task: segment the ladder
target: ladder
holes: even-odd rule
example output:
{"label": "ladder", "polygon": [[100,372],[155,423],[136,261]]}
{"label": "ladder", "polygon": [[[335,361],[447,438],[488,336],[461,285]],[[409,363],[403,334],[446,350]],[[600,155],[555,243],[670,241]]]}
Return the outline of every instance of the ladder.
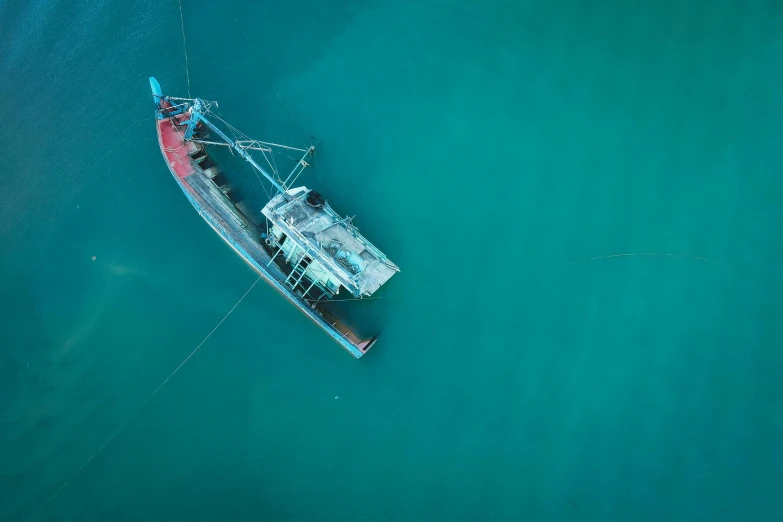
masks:
{"label": "ladder", "polygon": [[303,255],[295,265],[285,281],[286,285],[293,290],[297,287],[304,277],[306,271],[311,261],[307,255]]}

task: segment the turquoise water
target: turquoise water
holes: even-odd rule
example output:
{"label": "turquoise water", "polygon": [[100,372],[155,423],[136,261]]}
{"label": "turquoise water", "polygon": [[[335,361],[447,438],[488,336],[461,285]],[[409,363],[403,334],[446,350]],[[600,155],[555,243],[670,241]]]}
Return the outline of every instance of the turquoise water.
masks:
{"label": "turquoise water", "polygon": [[[373,302],[351,303],[368,324],[384,328],[381,340],[365,358],[355,362],[266,286],[259,285],[185,366],[50,503],[46,503],[200,342],[256,278],[195,213],[169,176],[155,139],[147,77],[154,74],[171,94],[187,95],[178,2],[31,2],[0,0],[0,181],[0,519],[47,520],[293,520],[773,521],[783,519],[783,328],[781,210],[783,11],[779,2],[408,1],[183,3],[192,94],[221,101],[221,113],[250,135],[293,144],[319,138],[318,168],[303,181],[322,191],[403,269]],[[680,256],[602,256],[665,252]]]}

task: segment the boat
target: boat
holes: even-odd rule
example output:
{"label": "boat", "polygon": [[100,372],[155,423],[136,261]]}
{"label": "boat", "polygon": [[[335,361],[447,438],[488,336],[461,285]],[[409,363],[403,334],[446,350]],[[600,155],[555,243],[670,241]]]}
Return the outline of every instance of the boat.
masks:
{"label": "boat", "polygon": [[[251,139],[224,120],[217,112],[217,102],[196,98],[182,98],[163,95],[160,84],[151,76],[150,83],[154,105],[158,140],[162,155],[174,179],[192,205],[216,233],[265,281],[354,357],[361,358],[375,343],[379,335],[362,336],[334,305],[342,290],[350,294],[349,300],[369,298],[400,269],[358,231],[350,218],[342,217],[329,204],[323,195],[304,186],[296,186],[296,181],[312,161],[316,149],[312,145],[305,149]],[[258,217],[241,205],[220,164],[218,151],[225,149],[248,164],[263,187],[262,175],[272,190]],[[288,154],[302,155],[284,180],[272,155],[281,150]],[[265,160],[270,169],[260,165]]]}

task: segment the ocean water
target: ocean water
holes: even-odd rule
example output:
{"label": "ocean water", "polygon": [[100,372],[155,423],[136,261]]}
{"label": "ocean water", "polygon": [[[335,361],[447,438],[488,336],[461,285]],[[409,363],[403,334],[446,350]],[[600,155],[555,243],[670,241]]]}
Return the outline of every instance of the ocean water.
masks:
{"label": "ocean water", "polygon": [[369,328],[383,329],[379,343],[360,361],[353,360],[265,285],[259,284],[182,369],[96,454],[99,449],[224,316],[257,278],[196,214],[169,175],[156,144],[148,77],[154,75],[173,96],[189,91],[177,1],[0,1],[0,519],[61,521],[214,520],[326,521],[501,520],[570,521],[774,521],[783,519],[783,272],[781,141],[783,137],[783,4],[776,1],[409,1],[182,2],[191,94],[220,101],[222,115],[251,136],[298,145],[314,137],[320,141],[317,165],[302,180],[323,193],[403,269],[372,302],[347,303]]}

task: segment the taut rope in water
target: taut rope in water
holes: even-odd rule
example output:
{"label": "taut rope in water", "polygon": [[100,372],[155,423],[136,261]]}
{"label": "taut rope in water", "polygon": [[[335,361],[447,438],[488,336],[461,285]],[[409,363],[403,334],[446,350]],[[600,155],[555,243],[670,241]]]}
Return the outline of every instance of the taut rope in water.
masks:
{"label": "taut rope in water", "polygon": [[35,519],[47,505],[51,503],[68,484],[74,480],[88,465],[147,404],[187,362],[223,323],[252,290],[262,277],[259,277],[248,289],[244,294],[208,334],[195,348],[174,370],[141,404],[108,438],[65,482],[33,515],[32,519]]}
{"label": "taut rope in water", "polygon": [[182,8],[182,2],[183,1],[179,0],[179,5],[181,20],[181,24],[183,40],[183,47],[185,58],[186,73],[188,93],[188,98],[191,98],[190,81],[189,77],[188,58],[186,47],[185,31],[184,26],[184,18]]}

